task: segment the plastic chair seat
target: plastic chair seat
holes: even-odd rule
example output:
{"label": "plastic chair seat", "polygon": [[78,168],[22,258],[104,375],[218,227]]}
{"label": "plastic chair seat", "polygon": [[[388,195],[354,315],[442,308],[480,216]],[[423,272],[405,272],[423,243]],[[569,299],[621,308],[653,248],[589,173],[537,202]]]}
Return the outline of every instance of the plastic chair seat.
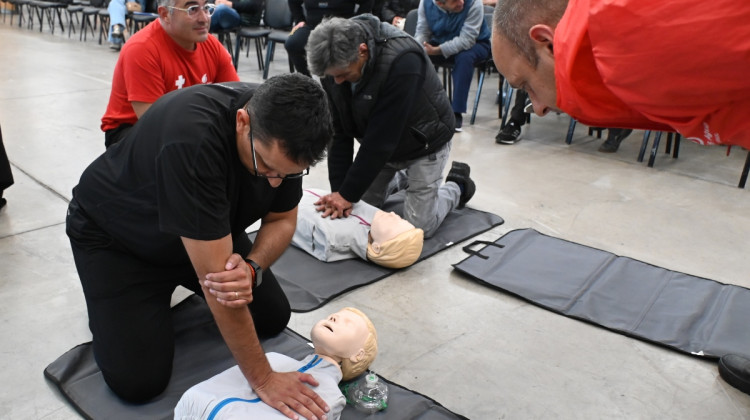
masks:
{"label": "plastic chair seat", "polygon": [[[272,29],[260,27],[242,27],[237,32],[236,36],[237,40],[234,53],[235,69],[238,69],[239,55],[242,40],[254,40],[255,42],[256,56],[259,68],[262,72],[264,69],[264,65],[262,47],[262,43],[272,31]],[[248,51],[247,55],[249,55],[249,45],[248,47]]]}

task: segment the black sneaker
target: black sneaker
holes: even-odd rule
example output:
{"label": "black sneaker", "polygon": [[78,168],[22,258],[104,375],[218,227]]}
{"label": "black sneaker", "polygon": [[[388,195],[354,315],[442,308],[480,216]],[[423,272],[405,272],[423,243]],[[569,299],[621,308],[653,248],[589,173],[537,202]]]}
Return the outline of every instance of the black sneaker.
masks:
{"label": "black sneaker", "polygon": [[463,208],[466,204],[473,196],[476,190],[476,186],[474,182],[470,177],[470,169],[469,165],[461,162],[454,161],[446,179],[446,182],[455,182],[461,189],[461,196],[457,208],[459,209]]}
{"label": "black sneaker", "polygon": [[462,114],[460,113],[454,113],[455,119],[455,126],[454,131],[457,132],[462,132]]}
{"label": "black sneaker", "polygon": [[0,209],[4,207],[7,204],[7,200],[4,198],[0,198]]}
{"label": "black sneaker", "polygon": [[608,136],[604,143],[599,147],[598,151],[604,153],[615,153],[618,149],[622,141],[632,133],[633,129],[617,129],[610,128],[608,131]]}
{"label": "black sneaker", "polygon": [[466,178],[470,177],[470,172],[471,170],[468,164],[456,161],[453,161],[448,177],[452,176],[450,175]]}
{"label": "black sneaker", "polygon": [[719,374],[725,381],[734,387],[745,393],[750,394],[750,360],[742,356],[730,354],[728,354],[721,357],[719,363]]}
{"label": "black sneaker", "polygon": [[517,143],[520,139],[521,127],[517,125],[512,121],[505,125],[498,133],[495,138],[497,144],[508,144],[508,145]]}

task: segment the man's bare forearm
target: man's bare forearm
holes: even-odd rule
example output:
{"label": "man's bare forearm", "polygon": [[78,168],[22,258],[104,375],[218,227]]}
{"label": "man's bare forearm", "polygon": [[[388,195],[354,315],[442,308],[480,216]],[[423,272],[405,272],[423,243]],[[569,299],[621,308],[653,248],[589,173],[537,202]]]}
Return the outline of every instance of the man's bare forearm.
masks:
{"label": "man's bare forearm", "polygon": [[[247,307],[239,308],[229,308],[219,303],[214,299],[206,299],[224,340],[230,350],[251,387],[255,388],[259,384],[264,383],[272,371],[256,333],[252,317]],[[207,293],[205,287],[203,293]]]}
{"label": "man's bare forearm", "polygon": [[[264,382],[272,371],[261,346],[254,327],[254,322],[247,306],[236,308],[230,308],[220,304],[203,285],[203,281],[208,273],[216,273],[224,271],[228,260],[232,252],[232,237],[228,235],[221,239],[212,241],[204,241],[182,238],[183,243],[192,262],[208,304],[218,326],[223,338],[251,386],[255,386]],[[243,267],[239,272],[247,272]]]}
{"label": "man's bare forearm", "polygon": [[296,227],[297,211],[296,206],[293,210],[283,213],[276,213],[270,214],[263,219],[262,223],[252,249],[249,256],[263,268],[266,269],[277,260],[290,244]]}

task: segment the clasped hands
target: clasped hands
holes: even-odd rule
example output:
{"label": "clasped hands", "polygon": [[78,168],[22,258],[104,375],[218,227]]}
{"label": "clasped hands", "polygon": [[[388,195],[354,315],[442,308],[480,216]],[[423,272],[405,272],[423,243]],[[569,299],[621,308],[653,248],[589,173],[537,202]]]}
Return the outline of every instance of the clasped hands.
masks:
{"label": "clasped hands", "polygon": [[317,211],[322,213],[321,217],[329,217],[332,219],[348,217],[352,211],[352,203],[342,197],[337,191],[324,196],[314,203]]}
{"label": "clasped hands", "polygon": [[253,300],[252,285],[252,273],[250,269],[239,254],[233,253],[228,259],[225,265],[225,271],[214,273],[209,273],[202,279],[201,283],[218,302],[223,305],[232,308],[238,308],[249,305]]}

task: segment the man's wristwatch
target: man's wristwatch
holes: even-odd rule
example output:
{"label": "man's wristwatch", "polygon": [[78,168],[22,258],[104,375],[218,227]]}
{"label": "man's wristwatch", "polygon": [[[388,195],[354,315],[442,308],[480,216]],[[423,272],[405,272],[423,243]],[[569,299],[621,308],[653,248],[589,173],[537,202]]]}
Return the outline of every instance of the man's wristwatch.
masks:
{"label": "man's wristwatch", "polygon": [[253,289],[261,285],[262,281],[262,269],[257,263],[250,259],[245,258],[244,260],[249,267],[250,267],[253,274],[253,283],[252,287]]}

